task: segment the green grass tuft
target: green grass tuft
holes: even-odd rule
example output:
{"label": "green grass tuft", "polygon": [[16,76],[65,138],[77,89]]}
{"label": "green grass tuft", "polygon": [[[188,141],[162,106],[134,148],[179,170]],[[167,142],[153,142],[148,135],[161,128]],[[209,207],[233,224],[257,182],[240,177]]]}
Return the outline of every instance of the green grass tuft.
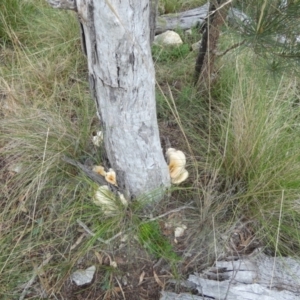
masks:
{"label": "green grass tuft", "polygon": [[172,248],[172,246],[168,240],[162,235],[159,225],[156,221],[145,223],[141,224],[138,228],[137,236],[140,242],[149,252],[151,254],[158,258],[163,258],[169,261],[175,262],[179,260],[179,258],[176,254]]}

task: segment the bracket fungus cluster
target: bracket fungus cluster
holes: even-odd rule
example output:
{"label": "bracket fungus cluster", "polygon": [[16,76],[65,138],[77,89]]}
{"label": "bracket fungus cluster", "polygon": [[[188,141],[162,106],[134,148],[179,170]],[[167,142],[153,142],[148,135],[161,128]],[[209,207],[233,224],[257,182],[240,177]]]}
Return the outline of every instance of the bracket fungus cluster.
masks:
{"label": "bracket fungus cluster", "polygon": [[104,177],[107,182],[115,186],[117,186],[116,175],[115,171],[112,169],[111,168],[106,172],[104,167],[102,166],[94,166],[93,169],[94,172]]}
{"label": "bracket fungus cluster", "polygon": [[[118,192],[117,196],[114,192],[112,192],[108,185],[101,185],[95,192],[93,199],[94,204],[102,208],[103,212],[106,216],[112,216],[119,212],[120,212],[120,204],[126,207],[128,206],[128,202],[125,198],[123,194]],[[186,164],[186,159],[185,154],[181,151],[173,148],[169,148],[166,152],[166,157],[167,157],[170,176],[172,184],[179,184],[185,180],[186,180],[189,174],[185,168]],[[115,186],[117,186],[116,174],[114,170],[110,168],[107,172],[103,166],[98,165],[93,167],[93,171],[98,174],[104,177],[107,182]]]}
{"label": "bracket fungus cluster", "polygon": [[189,174],[187,170],[185,168],[186,163],[186,159],[185,155],[182,151],[174,149],[175,148],[168,148],[166,152],[166,154],[168,161],[168,165],[172,184],[179,184],[185,180],[186,180]]}
{"label": "bracket fungus cluster", "polygon": [[[108,185],[102,185],[96,190],[93,199],[94,204],[101,207],[103,212],[107,216],[112,216],[116,214],[116,213],[120,211],[120,204],[126,207],[128,206],[128,202],[125,198],[124,195],[119,192],[118,191],[118,195],[111,191]],[[99,165],[100,166],[94,166],[93,169],[94,172],[104,177],[107,182],[115,186],[117,186],[116,174],[114,170],[110,168],[107,173],[104,167]]]}
{"label": "bracket fungus cluster", "polygon": [[118,192],[118,196],[112,192],[108,186],[107,185],[103,185],[98,188],[95,193],[93,199],[94,204],[101,207],[103,212],[106,216],[112,216],[120,212],[120,204],[121,204],[126,207],[128,206],[128,203],[123,194],[122,194]]}

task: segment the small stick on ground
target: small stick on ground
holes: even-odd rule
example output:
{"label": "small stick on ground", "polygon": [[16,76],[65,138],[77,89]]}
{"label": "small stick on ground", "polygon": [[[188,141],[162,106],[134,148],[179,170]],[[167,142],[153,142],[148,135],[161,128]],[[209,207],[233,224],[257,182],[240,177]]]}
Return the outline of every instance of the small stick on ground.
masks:
{"label": "small stick on ground", "polygon": [[83,239],[86,235],[86,233],[82,233],[78,239],[76,241],[70,248],[70,250],[74,250],[82,241]]}
{"label": "small stick on ground", "polygon": [[[103,243],[108,245],[109,243],[121,235],[122,235],[123,232],[120,232],[118,233],[112,237],[106,240],[105,240],[101,238],[97,238],[97,240]],[[88,226],[78,219],[77,218],[77,222],[89,235],[93,236],[97,235],[89,229]]]}
{"label": "small stick on ground", "polygon": [[145,223],[151,222],[164,217],[172,213],[182,211],[180,210],[188,209],[192,209],[195,207],[187,206],[183,206],[178,208],[177,208],[169,211],[163,214],[156,217],[154,217],[146,221]]}
{"label": "small stick on ground", "polygon": [[[83,223],[83,222],[78,219],[77,218],[77,222],[89,235],[94,237],[96,234],[89,229],[86,224]],[[104,240],[100,238],[97,238],[97,240],[103,243],[107,244],[108,243]]]}
{"label": "small stick on ground", "polygon": [[124,300],[126,300],[126,298],[124,292],[122,288],[122,286],[116,276],[115,279],[117,282],[119,286],[121,292]]}

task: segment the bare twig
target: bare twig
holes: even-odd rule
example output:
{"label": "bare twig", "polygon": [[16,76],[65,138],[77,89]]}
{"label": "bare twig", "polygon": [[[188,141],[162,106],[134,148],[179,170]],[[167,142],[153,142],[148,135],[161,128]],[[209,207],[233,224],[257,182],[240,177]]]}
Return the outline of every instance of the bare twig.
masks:
{"label": "bare twig", "polygon": [[218,10],[222,9],[222,8],[228,4],[229,4],[233,1],[231,0],[228,1],[220,5],[217,9]]}
{"label": "bare twig", "polygon": [[[96,234],[89,229],[86,224],[85,224],[81,221],[78,219],[77,218],[77,222],[89,235],[94,237]],[[103,243],[107,244],[108,243],[104,240],[100,238],[97,238],[97,240]]]}
{"label": "bare twig", "polygon": [[76,241],[70,248],[70,250],[72,250],[76,248],[82,241],[83,239],[86,235],[86,233],[82,233],[78,239]]}
{"label": "bare twig", "polygon": [[[78,219],[77,218],[77,222],[89,235],[93,236],[97,235],[89,229],[88,226]],[[120,236],[123,232],[120,232],[118,233],[112,237],[106,240],[105,240],[101,238],[97,238],[97,240],[105,244],[108,244],[115,239]]]}
{"label": "bare twig", "polygon": [[191,206],[183,206],[178,208],[177,208],[169,211],[163,214],[156,217],[154,217],[146,221],[145,223],[151,222],[164,217],[172,213],[182,211],[180,210],[189,209],[193,209],[193,207]]}
{"label": "bare twig", "polygon": [[245,38],[243,41],[236,43],[230,47],[226,49],[226,50],[222,52],[217,54],[218,57],[224,56],[226,54],[233,49],[234,49],[242,45],[246,42]]}
{"label": "bare twig", "polygon": [[124,233],[121,231],[112,237],[106,240],[106,243],[109,243]]}
{"label": "bare twig", "polygon": [[125,294],[122,288],[122,286],[119,281],[117,277],[115,277],[115,279],[117,282],[119,286],[121,292],[124,300],[126,300]]}

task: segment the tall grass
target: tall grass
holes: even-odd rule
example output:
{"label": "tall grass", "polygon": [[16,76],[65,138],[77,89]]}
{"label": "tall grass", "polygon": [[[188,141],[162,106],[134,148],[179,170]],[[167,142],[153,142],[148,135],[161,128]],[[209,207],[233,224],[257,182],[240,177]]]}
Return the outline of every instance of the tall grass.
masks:
{"label": "tall grass", "polygon": [[[240,183],[243,192],[238,195],[239,204],[237,206],[238,212],[260,221],[261,227],[260,234],[270,242],[275,243],[274,234],[280,220],[281,222],[280,234],[281,242],[278,248],[284,253],[298,253],[300,244],[297,233],[300,210],[296,208],[298,200],[300,184],[297,179],[300,174],[300,155],[297,144],[300,142],[298,121],[299,117],[297,78],[291,78],[287,75],[275,79],[269,77],[250,61],[255,61],[255,56],[250,54],[245,57],[237,57],[235,62],[236,80],[232,87],[232,91],[228,98],[228,114],[227,125],[223,127],[222,134],[223,145],[221,170],[227,178]],[[279,218],[281,207],[282,203],[282,220]]]}
{"label": "tall grass", "polygon": [[[101,213],[94,210],[94,205],[90,202],[91,183],[81,177],[77,170],[64,164],[61,159],[64,154],[83,161],[90,158],[94,163],[99,156],[91,154],[94,150],[91,140],[92,133],[98,126],[94,105],[90,98],[88,86],[85,80],[86,76],[85,61],[81,53],[78,29],[75,17],[68,13],[55,11],[42,1],[6,1],[5,10],[1,10],[2,14],[7,14],[0,30],[4,30],[1,55],[5,56],[5,62],[0,65],[1,112],[0,127],[0,160],[3,167],[0,171],[1,185],[0,242],[0,294],[2,299],[17,299],[24,290],[24,283],[28,282],[34,273],[35,267],[41,264],[49,254],[53,256],[45,272],[47,284],[43,286],[49,295],[63,284],[63,280],[78,257],[87,253],[87,245],[72,251],[71,247],[80,234],[74,227],[78,218],[87,223],[92,218],[100,218]],[[30,14],[33,7],[35,14]]]}
{"label": "tall grass", "polygon": [[[179,91],[175,88],[172,89],[173,73],[170,77],[169,83],[176,98],[176,106],[179,112],[183,128],[192,148],[190,173],[194,178],[194,185],[202,189],[190,191],[199,206],[201,218],[195,223],[195,219],[191,217],[191,226],[198,232],[204,223],[212,225],[212,216],[218,221],[216,231],[221,223],[227,223],[219,233],[227,237],[233,225],[242,218],[254,224],[256,239],[272,252],[276,249],[282,254],[299,255],[300,243],[298,232],[299,228],[299,197],[300,155],[298,150],[299,136],[299,105],[298,78],[285,74],[275,77],[260,65],[255,63],[259,58],[250,50],[237,51],[219,61],[217,67],[221,69],[217,82],[210,92],[210,99],[194,91],[188,84]],[[164,97],[158,96],[160,110],[167,111],[167,106],[164,105]],[[169,66],[160,65],[158,74]],[[279,240],[275,239],[279,225]],[[181,63],[186,64],[187,57]],[[180,68],[181,60],[176,67]]]}
{"label": "tall grass", "polygon": [[[9,0],[3,0],[0,4],[0,39],[1,43],[8,43],[17,42],[28,34],[28,25],[30,22],[31,18],[35,16],[37,12],[37,10],[33,2],[29,1]],[[19,35],[15,35],[16,30],[18,30]]]}

